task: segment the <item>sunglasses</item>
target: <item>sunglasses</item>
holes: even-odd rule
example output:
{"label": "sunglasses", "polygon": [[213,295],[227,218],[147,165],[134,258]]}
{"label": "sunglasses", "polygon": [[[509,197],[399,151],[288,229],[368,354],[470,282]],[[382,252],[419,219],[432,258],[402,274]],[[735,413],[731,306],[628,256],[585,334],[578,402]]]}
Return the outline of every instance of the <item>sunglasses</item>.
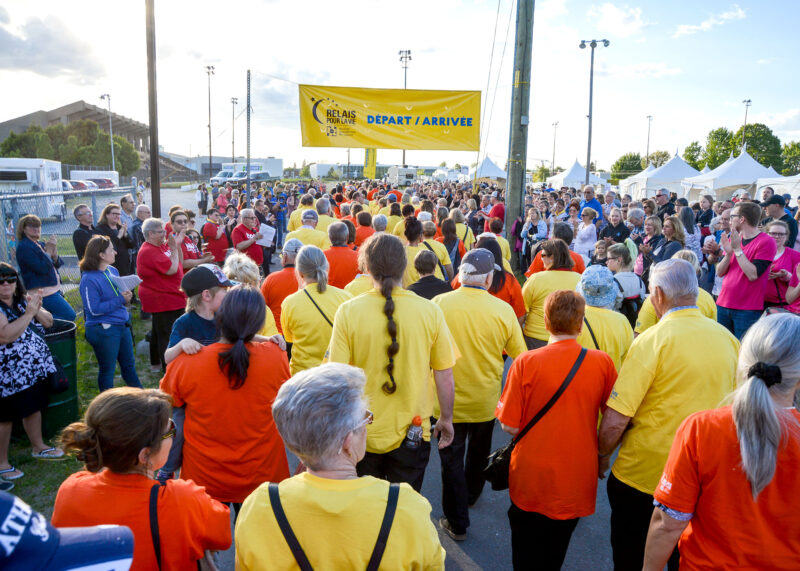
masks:
{"label": "sunglasses", "polygon": [[0,284],[14,284],[18,281],[16,276],[6,276],[4,277],[0,277]]}
{"label": "sunglasses", "polygon": [[168,424],[168,428],[167,432],[160,436],[160,440],[166,440],[175,437],[176,433],[176,426],[173,419],[170,417]]}

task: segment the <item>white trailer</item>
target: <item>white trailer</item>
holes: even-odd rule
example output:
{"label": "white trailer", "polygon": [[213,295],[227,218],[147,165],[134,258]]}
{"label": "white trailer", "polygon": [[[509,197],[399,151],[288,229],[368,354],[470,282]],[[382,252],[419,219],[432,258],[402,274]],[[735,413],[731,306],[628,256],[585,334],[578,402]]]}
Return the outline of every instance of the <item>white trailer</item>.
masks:
{"label": "white trailer", "polygon": [[[4,205],[6,216],[15,215],[34,214],[43,219],[48,218],[54,218],[60,221],[64,220],[66,216],[66,208],[63,194],[61,168],[61,162],[43,159],[17,158],[0,158],[0,195],[7,197]],[[12,195],[26,195],[26,197],[15,200]],[[29,196],[37,194],[50,194],[50,196],[35,197]]]}
{"label": "white trailer", "polygon": [[397,166],[393,166],[388,169],[387,175],[389,183],[399,186],[408,186],[413,184],[417,176],[415,168],[408,168]]}

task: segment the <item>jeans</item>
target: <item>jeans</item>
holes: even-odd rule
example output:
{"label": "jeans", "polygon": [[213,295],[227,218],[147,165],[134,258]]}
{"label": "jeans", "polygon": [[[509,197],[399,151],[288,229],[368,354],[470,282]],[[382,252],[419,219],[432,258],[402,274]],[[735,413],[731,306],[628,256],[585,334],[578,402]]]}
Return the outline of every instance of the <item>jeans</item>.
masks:
{"label": "jeans", "polygon": [[284,234],[286,231],[286,224],[285,220],[279,220],[276,225],[276,229],[275,244],[278,247],[282,247]]}
{"label": "jeans", "polygon": [[549,570],[556,571],[560,570],[567,552],[571,536],[578,523],[579,518],[563,520],[556,520],[539,513],[525,511],[518,507],[512,502],[508,514],[511,531],[512,551],[512,563],[515,570],[526,569]]}
{"label": "jeans", "polygon": [[184,309],[177,309],[166,311],[152,313],[152,326],[150,344],[151,349],[150,352],[151,364],[156,365],[161,364],[162,370],[166,371],[166,363],[164,357],[168,344],[174,322],[184,313]]}
{"label": "jeans", "polygon": [[126,325],[112,325],[106,328],[99,324],[88,324],[85,329],[85,337],[93,348],[99,365],[98,378],[98,384],[101,392],[113,388],[116,364],[118,361],[123,379],[128,386],[142,388],[135,367],[135,361],[133,343],[130,328]]}
{"label": "jeans", "polygon": [[42,299],[42,306],[53,315],[54,318],[74,322],[76,318],[76,313],[66,300],[60,291],[47,296]]}
{"label": "jeans", "polygon": [[401,444],[397,449],[381,454],[366,452],[365,457],[356,465],[358,477],[367,475],[386,480],[393,483],[408,483],[419,493],[422,486],[425,470],[427,466],[430,454],[431,446],[430,442],[423,441],[417,449],[410,449]]}
{"label": "jeans", "polygon": [[181,407],[174,407],[172,417],[176,430],[168,456],[166,463],[160,469],[157,479],[163,483],[181,468],[182,462],[182,452],[184,440],[185,405]]}
{"label": "jeans", "polygon": [[750,327],[761,317],[762,310],[739,310],[726,308],[721,306],[717,306],[717,318],[718,322],[725,327],[741,341],[744,335]]}

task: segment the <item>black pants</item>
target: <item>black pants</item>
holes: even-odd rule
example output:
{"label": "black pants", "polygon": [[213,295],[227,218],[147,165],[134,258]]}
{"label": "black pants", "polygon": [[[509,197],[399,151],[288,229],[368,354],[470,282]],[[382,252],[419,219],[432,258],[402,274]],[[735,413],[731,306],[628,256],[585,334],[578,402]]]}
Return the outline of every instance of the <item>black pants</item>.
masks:
{"label": "black pants", "polygon": [[429,459],[431,446],[429,442],[423,441],[418,449],[409,449],[402,445],[396,449],[384,454],[379,454],[367,452],[364,457],[356,466],[358,476],[370,475],[394,483],[408,483],[419,493],[421,489],[425,471]]}
{"label": "black pants", "polygon": [[549,343],[545,340],[540,340],[535,338],[524,335],[524,339],[526,343],[527,350],[533,350],[544,347]]}
{"label": "black pants", "polygon": [[161,364],[163,370],[166,370],[166,363],[164,358],[164,354],[167,348],[169,339],[174,322],[185,312],[183,309],[152,313],[152,330],[150,344],[150,359],[152,365]]}
{"label": "black pants", "polygon": [[539,513],[524,511],[512,503],[508,513],[511,530],[513,569],[518,570],[523,569],[550,570],[557,571],[561,569],[569,544],[572,535],[580,518],[561,520],[551,519]]}
{"label": "black pants", "polygon": [[[608,479],[607,488],[609,502],[611,509],[611,541],[615,571],[641,570],[643,565],[646,540],[654,507],[653,502],[653,496],[640,491],[622,482],[611,473]],[[668,561],[668,570],[673,571],[678,571],[679,557],[677,547]]]}
{"label": "black pants", "polygon": [[476,501],[482,492],[485,482],[483,471],[487,463],[487,458],[491,451],[491,443],[494,420],[478,423],[454,423],[454,438],[451,445],[439,451],[441,465],[442,485],[442,501],[443,513],[453,527],[456,533],[464,533],[470,524],[468,506]]}
{"label": "black pants", "polygon": [[262,250],[263,260],[261,265],[262,277],[264,278],[270,274],[270,262],[273,250],[272,247],[268,248],[262,246]]}

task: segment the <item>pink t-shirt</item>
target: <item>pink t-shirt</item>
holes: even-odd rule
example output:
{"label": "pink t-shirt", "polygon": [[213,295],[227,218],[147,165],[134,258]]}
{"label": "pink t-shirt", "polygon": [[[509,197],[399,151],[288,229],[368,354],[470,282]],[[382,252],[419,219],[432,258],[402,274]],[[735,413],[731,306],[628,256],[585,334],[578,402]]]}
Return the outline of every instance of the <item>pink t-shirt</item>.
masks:
{"label": "pink t-shirt", "polygon": [[[734,310],[762,310],[769,277],[769,269],[761,274],[756,280],[751,281],[744,275],[734,254],[730,254],[730,264],[723,283],[721,292],[717,301],[718,306]],[[759,260],[773,261],[777,248],[774,239],[762,232],[745,244],[743,243],[744,256],[750,261]]]}
{"label": "pink t-shirt", "polygon": [[778,279],[769,279],[765,296],[765,301],[774,304],[778,303],[782,304],[786,304],[786,291],[792,279],[796,280],[796,275],[795,268],[800,262],[800,252],[787,247],[779,258],[773,262],[768,272],[778,272],[784,269],[788,271],[791,277],[789,282]]}

